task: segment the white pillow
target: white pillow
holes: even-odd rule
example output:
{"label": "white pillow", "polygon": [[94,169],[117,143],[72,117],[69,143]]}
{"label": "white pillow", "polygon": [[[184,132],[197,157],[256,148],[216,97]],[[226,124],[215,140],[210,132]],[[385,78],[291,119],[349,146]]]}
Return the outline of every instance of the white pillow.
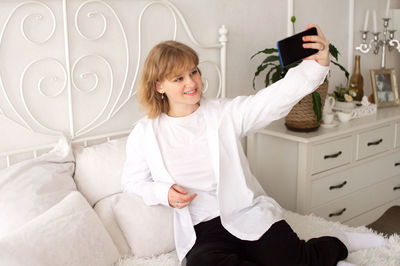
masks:
{"label": "white pillow", "polygon": [[80,147],[74,148],[74,152],[76,163],[76,168],[74,178],[78,189],[86,198],[92,206],[98,201],[110,195],[117,193],[121,191],[121,179],[122,171],[126,156],[125,154],[127,137],[88,147]]}
{"label": "white pillow", "polygon": [[77,190],[72,177],[74,169],[74,160],[70,146],[65,138],[61,138],[58,144],[52,151],[37,158],[24,161],[7,168],[0,171],[0,237],[15,230],[50,208],[56,204],[72,191]]}
{"label": "white pillow", "polygon": [[111,237],[114,243],[117,247],[121,255],[131,255],[131,250],[116,220],[113,210],[114,197],[118,196],[116,195],[109,197],[104,199],[100,201],[95,205],[94,209]]}
{"label": "white pillow", "polygon": [[86,265],[107,266],[111,265],[117,261],[119,257],[119,253],[98,217],[91,207],[79,192],[74,192],[70,193],[65,199],[44,213],[14,232],[0,238],[0,265],[15,266],[37,265],[46,266],[60,265],[79,266]]}
{"label": "white pillow", "polygon": [[169,252],[175,249],[174,241],[173,222],[173,209],[162,205],[149,206],[145,204],[141,197],[131,193],[123,193],[118,195],[114,199],[114,213],[118,223],[125,236],[125,237],[131,248],[133,254],[137,257],[149,257]]}

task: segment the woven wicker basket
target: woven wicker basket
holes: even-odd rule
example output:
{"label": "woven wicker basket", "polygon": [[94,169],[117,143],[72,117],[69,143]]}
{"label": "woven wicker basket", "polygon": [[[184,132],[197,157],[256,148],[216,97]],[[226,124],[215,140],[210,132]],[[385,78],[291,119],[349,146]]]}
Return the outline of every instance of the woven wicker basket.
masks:
{"label": "woven wicker basket", "polygon": [[[285,123],[286,127],[290,130],[303,132],[307,132],[314,131],[318,129],[320,125],[317,120],[316,116],[313,109],[313,104],[312,95],[310,94],[303,98],[300,102],[295,105],[285,119]],[[328,90],[328,84],[329,83],[325,82],[320,85],[316,91],[320,93],[322,104],[322,111],[324,106],[326,97]]]}

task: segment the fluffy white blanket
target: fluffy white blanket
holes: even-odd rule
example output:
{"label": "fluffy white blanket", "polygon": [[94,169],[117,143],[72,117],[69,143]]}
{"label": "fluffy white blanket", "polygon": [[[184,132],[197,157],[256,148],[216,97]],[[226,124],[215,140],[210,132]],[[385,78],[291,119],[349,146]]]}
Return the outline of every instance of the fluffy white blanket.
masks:
{"label": "fluffy white blanket", "polygon": [[[340,230],[358,232],[374,232],[366,227],[351,227],[338,223],[331,222],[313,215],[301,215],[286,210],[284,216],[286,220],[298,234],[300,238],[307,240],[311,238],[326,235],[333,231]],[[395,234],[388,237],[388,246],[378,248],[358,251],[350,253],[347,259],[348,262],[361,266],[400,266],[400,235]],[[130,257],[121,258],[114,266],[176,266],[179,264],[175,251],[158,256],[149,258],[135,258],[134,256]]]}

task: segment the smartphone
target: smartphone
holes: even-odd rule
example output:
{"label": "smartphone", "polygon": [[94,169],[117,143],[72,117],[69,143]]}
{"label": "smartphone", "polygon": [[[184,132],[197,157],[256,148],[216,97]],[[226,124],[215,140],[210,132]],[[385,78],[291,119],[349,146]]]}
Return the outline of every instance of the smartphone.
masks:
{"label": "smartphone", "polygon": [[314,54],[318,52],[318,49],[307,48],[303,48],[303,43],[307,43],[302,40],[302,36],[317,35],[317,28],[313,27],[309,29],[294,35],[281,40],[277,42],[277,46],[279,54],[281,65],[284,67]]}

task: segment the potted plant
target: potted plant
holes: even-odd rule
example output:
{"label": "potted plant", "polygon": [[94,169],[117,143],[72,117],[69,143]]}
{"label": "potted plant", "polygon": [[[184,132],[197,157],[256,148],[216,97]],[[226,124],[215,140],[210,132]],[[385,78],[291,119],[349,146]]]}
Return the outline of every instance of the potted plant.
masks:
{"label": "potted plant", "polygon": [[[317,90],[303,98],[298,104],[296,104],[286,118],[286,125],[289,129],[297,131],[312,131],[318,129],[321,121],[323,107],[328,88],[328,83],[326,79],[325,81]],[[283,78],[290,68],[297,66],[301,62],[294,63],[284,68],[280,63],[278,50],[274,48],[267,48],[258,52],[251,57],[251,59],[260,54],[268,55],[257,68],[253,80],[253,87],[255,90],[255,78],[265,71],[266,71],[264,82],[266,87],[271,84]],[[336,47],[331,43],[329,46],[329,52],[335,60],[330,60],[332,64],[333,64],[340,68],[344,73],[347,79],[349,79],[349,73],[343,66],[338,63],[338,55],[340,54]],[[293,29],[296,20],[295,15],[291,19]]]}

